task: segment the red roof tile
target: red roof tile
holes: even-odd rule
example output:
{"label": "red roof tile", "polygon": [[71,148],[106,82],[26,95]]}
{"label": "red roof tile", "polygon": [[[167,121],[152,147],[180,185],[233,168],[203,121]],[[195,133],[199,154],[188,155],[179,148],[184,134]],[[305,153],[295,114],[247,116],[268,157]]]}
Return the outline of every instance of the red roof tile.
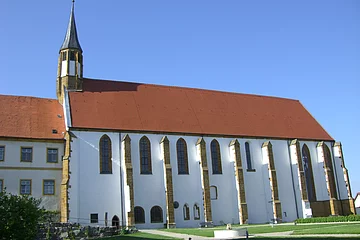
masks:
{"label": "red roof tile", "polygon": [[83,92],[69,92],[70,100],[72,121],[73,127],[82,128],[142,131],[202,134],[261,137],[312,139],[321,140],[333,140],[330,136],[302,105],[298,100],[280,98],[197,89],[124,82],[84,79],[83,86]]}
{"label": "red roof tile", "polygon": [[[65,132],[65,127],[62,107],[57,100],[31,97],[0,95],[0,137],[34,138],[37,139],[63,139],[63,132]],[[53,133],[53,129],[57,131],[57,133]]]}

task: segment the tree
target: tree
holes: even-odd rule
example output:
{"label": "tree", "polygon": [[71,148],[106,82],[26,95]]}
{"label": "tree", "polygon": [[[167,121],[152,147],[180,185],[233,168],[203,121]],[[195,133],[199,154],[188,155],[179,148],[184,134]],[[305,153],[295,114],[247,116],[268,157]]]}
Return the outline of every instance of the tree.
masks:
{"label": "tree", "polygon": [[38,230],[38,222],[43,214],[43,209],[40,209],[39,206],[41,200],[25,195],[13,195],[9,193],[5,191],[0,192],[0,240],[11,239],[18,239],[31,240],[35,238],[37,234]]}

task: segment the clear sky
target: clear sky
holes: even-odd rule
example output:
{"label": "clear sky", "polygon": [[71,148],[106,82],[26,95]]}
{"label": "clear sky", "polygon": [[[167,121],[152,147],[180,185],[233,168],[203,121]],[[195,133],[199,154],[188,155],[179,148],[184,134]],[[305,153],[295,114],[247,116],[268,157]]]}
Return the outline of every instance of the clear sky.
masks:
{"label": "clear sky", "polygon": [[[263,1],[215,0],[181,0],[176,1],[162,0],[77,0],[75,10],[79,39],[84,52],[84,77],[109,79],[210,89],[275,96],[297,99],[305,106],[334,139],[342,142],[346,164],[349,170],[353,194],[360,191],[360,59],[360,1],[342,0]],[[38,0],[34,1],[14,0],[0,0],[0,94],[33,96],[55,98],[55,87],[58,52],[65,36],[72,0]]]}

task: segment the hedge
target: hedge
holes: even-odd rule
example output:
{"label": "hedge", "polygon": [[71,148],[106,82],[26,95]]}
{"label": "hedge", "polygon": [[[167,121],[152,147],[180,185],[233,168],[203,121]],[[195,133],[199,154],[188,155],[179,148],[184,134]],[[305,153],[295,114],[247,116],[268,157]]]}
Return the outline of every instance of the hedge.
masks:
{"label": "hedge", "polygon": [[302,219],[298,219],[294,222],[299,223],[313,223],[332,222],[343,222],[356,221],[360,221],[360,215],[350,215],[346,216],[336,216],[322,217],[306,218]]}

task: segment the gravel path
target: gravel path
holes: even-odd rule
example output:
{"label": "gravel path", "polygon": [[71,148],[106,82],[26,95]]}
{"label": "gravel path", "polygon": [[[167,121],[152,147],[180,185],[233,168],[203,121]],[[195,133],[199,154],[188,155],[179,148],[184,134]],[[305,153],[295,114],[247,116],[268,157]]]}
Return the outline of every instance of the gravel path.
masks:
{"label": "gravel path", "polygon": [[203,237],[199,236],[184,234],[177,233],[171,232],[167,232],[158,230],[146,229],[141,229],[140,232],[144,232],[146,233],[159,235],[171,237],[183,239],[187,239],[187,240],[191,238],[191,240],[202,240],[215,239],[213,238]]}
{"label": "gravel path", "polygon": [[[261,237],[287,237],[297,239],[295,238],[316,237],[335,237],[339,238],[346,237],[358,237],[359,240],[360,238],[360,234],[319,234],[297,235],[290,235],[294,232],[293,231],[289,231],[285,232],[275,232],[271,233],[255,234],[248,237],[251,238],[258,236]],[[190,240],[207,240],[214,239],[216,238],[208,237],[204,237],[192,235],[176,233],[172,232],[167,232],[159,230],[147,229],[148,230],[142,229],[141,232],[145,232],[146,233],[160,235],[170,237],[183,239]]]}

